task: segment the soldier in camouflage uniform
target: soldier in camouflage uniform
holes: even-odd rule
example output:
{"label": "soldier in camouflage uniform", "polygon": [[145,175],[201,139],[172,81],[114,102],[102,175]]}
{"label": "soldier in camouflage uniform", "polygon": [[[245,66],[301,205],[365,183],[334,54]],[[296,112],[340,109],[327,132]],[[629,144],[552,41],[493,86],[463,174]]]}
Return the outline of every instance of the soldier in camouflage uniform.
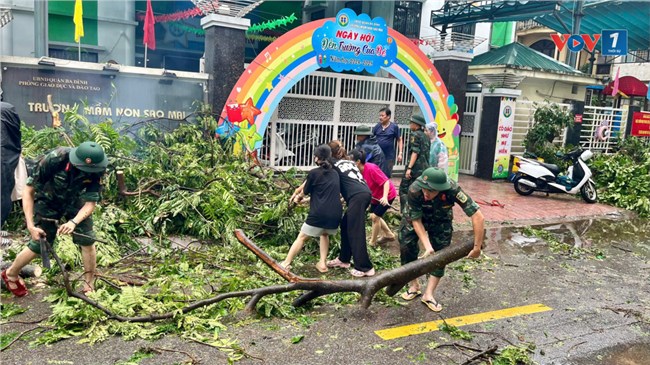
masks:
{"label": "soldier in camouflage uniform", "polygon": [[425,119],[421,116],[415,115],[410,118],[410,127],[411,133],[410,137],[409,150],[407,156],[406,167],[405,174],[400,183],[399,190],[401,212],[403,213],[409,187],[423,172],[429,165],[428,161],[430,148],[430,140],[426,135],[423,130],[426,124]]}
{"label": "soldier in camouflage uniform", "polygon": [[[436,167],[425,169],[422,175],[409,188],[407,200],[398,236],[400,244],[402,266],[418,259],[418,240],[423,244],[425,252],[423,257],[433,254],[435,250],[440,250],[450,245],[452,236],[453,207],[456,203],[460,205],[467,216],[471,217],[474,234],[474,247],[467,257],[476,258],[480,256],[484,235],[484,219],[478,205],[468,196],[464,192],[456,182],[449,180],[444,170]],[[433,294],[441,278],[444,274],[444,268],[433,271],[430,275],[425,292],[422,297],[422,302],[431,310],[437,312],[443,309],[434,299]],[[403,299],[409,301],[414,299],[421,294],[418,279],[411,281],[408,290],[401,295]]]}
{"label": "soldier in camouflage uniform", "polygon": [[[16,296],[27,295],[27,290],[22,280],[18,275],[21,269],[41,253],[39,240],[43,237],[52,245],[57,234],[70,234],[74,231],[94,238],[92,217],[92,213],[100,198],[101,178],[106,169],[108,161],[101,146],[93,142],[84,142],[76,148],[60,147],[50,152],[41,158],[28,179],[23,195],[23,206],[27,226],[32,238],[27,247],[20,252],[10,267],[1,274],[8,289]],[[94,239],[73,235],[73,242],[81,247],[84,269],[84,292],[92,291],[96,264],[96,254]],[[57,228],[56,221],[66,217],[66,222]]]}

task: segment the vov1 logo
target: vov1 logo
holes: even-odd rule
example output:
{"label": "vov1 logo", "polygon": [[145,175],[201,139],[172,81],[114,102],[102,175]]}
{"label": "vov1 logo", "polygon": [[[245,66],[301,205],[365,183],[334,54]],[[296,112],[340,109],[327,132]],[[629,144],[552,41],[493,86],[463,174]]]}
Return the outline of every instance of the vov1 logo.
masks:
{"label": "vov1 logo", "polygon": [[561,51],[567,46],[570,51],[574,52],[578,52],[586,48],[589,52],[593,52],[594,49],[601,37],[601,34],[595,34],[591,35],[585,34],[578,35],[562,34],[551,34],[552,39],[559,51]]}
{"label": "vov1 logo", "polygon": [[578,52],[584,49],[592,53],[600,39],[601,43],[601,54],[605,56],[611,56],[626,55],[628,52],[628,35],[627,30],[620,29],[618,30],[603,30],[601,34],[582,34],[578,35],[562,34],[551,34],[552,39],[559,51],[561,51],[566,47],[572,52]]}

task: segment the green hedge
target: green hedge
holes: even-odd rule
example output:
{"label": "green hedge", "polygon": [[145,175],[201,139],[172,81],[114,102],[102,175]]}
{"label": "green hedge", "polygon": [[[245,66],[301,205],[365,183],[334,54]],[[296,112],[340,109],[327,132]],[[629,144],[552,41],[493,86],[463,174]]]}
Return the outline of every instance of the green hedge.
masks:
{"label": "green hedge", "polygon": [[631,137],[619,143],[616,153],[609,155],[596,155],[590,165],[594,173],[594,177],[600,194],[599,201],[637,212],[642,217],[650,217],[650,143],[644,139]]}

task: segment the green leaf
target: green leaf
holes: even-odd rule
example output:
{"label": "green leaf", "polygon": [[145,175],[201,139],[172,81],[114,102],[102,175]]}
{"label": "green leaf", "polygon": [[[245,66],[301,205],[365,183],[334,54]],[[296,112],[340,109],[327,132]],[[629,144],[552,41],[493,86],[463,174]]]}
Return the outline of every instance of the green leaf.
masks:
{"label": "green leaf", "polygon": [[300,343],[304,338],[306,336],[302,335],[298,335],[291,338],[291,343],[294,344]]}

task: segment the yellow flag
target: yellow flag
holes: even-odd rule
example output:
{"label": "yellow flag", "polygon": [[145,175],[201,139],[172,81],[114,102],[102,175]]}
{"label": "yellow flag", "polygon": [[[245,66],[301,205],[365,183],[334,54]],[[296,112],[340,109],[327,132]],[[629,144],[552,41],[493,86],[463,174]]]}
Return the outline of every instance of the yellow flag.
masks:
{"label": "yellow flag", "polygon": [[75,42],[80,42],[80,38],[84,36],[83,19],[83,13],[82,0],[75,0],[75,4],[73,20],[75,25]]}

